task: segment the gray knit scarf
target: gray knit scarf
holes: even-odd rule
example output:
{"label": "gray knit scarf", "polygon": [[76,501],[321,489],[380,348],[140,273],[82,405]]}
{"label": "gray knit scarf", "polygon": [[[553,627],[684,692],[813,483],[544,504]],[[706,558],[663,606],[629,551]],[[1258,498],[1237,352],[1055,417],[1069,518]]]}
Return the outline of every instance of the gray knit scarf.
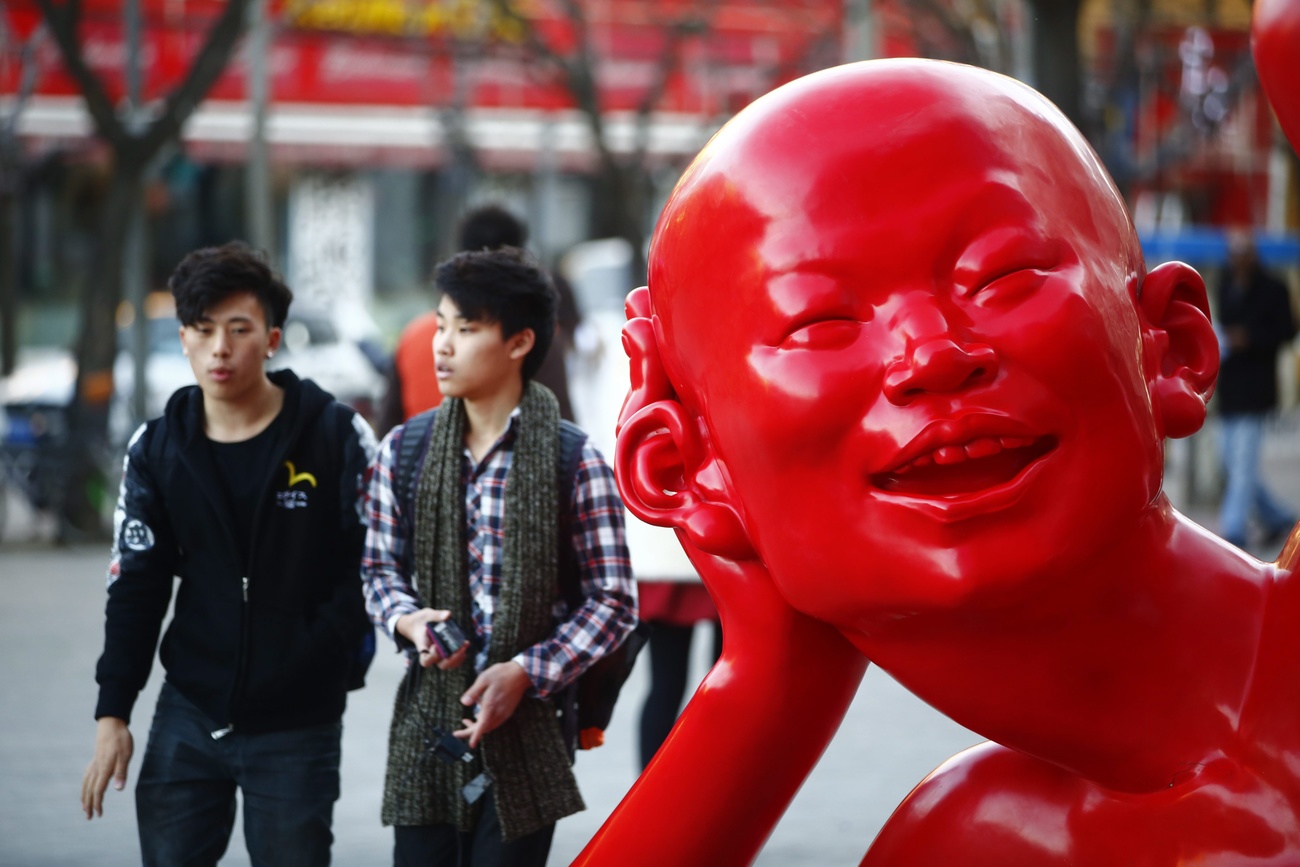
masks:
{"label": "gray knit scarf", "polygon": [[[473,764],[444,762],[428,749],[433,725],[451,732],[469,712],[458,701],[477,676],[471,661],[452,672],[412,665],[397,695],[391,729],[382,819],[385,825],[456,824],[463,832],[472,829],[480,802],[470,806],[461,795],[461,787],[487,768],[505,840],[519,838],[584,808],[552,702],[526,696],[510,719],[483,739]],[[544,639],[551,630],[551,610],[558,593],[557,557],[559,412],[555,396],[543,386],[529,382],[522,399],[505,498],[501,583],[486,665],[509,661],[519,652]],[[426,606],[448,610],[469,634],[473,623],[468,582],[465,501],[461,475],[466,411],[460,399],[446,399],[438,411],[415,496],[414,533],[414,586]]]}

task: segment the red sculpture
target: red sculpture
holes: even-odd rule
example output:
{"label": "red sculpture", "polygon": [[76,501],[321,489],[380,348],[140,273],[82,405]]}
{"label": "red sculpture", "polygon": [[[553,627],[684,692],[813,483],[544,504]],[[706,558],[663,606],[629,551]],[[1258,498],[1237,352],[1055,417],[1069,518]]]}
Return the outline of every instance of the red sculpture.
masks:
{"label": "red sculpture", "polygon": [[1260,81],[1293,148],[1300,152],[1300,0],[1255,0],[1252,15],[1252,52]]}
{"label": "red sculpture", "polygon": [[1163,438],[1188,436],[1203,424],[1219,361],[1201,276],[1179,262],[1148,270],[1123,202],[1089,144],[1052,105],[1022,83],[975,68],[923,59],[853,63],[805,77],[758,100],[724,127],[690,166],[662,214],[651,251],[650,285],[630,295],[625,336],[634,381],[622,415],[614,464],[627,508],[649,523],[673,527],[717,602],[724,623],[725,651],[659,754],[576,863],[722,865],[750,862],[839,724],[869,659],[954,720],[991,738],[930,774],[894,813],[863,862],[867,865],[1298,865],[1300,860],[1300,586],[1291,574],[1294,536],[1280,565],[1257,562],[1175,512],[1162,492]]}

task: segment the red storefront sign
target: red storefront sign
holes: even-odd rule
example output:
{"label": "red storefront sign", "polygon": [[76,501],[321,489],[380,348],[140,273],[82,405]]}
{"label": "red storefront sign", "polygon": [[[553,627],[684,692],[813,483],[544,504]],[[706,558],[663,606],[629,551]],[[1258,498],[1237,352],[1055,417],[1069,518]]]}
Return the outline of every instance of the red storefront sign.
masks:
{"label": "red storefront sign", "polygon": [[[1184,194],[1189,211],[1185,218],[1200,224],[1263,224],[1270,195],[1270,156],[1273,146],[1272,115],[1258,88],[1253,71],[1249,32],[1193,27],[1153,29],[1144,33],[1136,48],[1136,70],[1117,104],[1125,109],[1122,119],[1128,147],[1125,164],[1133,167],[1129,192],[1132,197],[1170,192]],[[1103,81],[1114,77],[1121,65],[1114,32],[1099,33],[1099,64]]]}
{"label": "red storefront sign", "polygon": [[[469,106],[551,109],[571,107],[573,101],[544,64],[518,39],[519,30],[498,22],[476,29],[467,13],[486,4],[452,0],[411,7],[400,0],[277,0],[270,9],[276,32],[268,63],[275,102],[415,106],[447,104],[455,90],[457,74],[467,76]],[[682,61],[657,106],[659,110],[710,114],[730,111],[788,79],[837,59],[826,52],[839,44],[840,4],[816,1],[772,2],[735,0],[728,4],[610,0],[588,4],[602,106],[606,111],[636,109],[659,72],[673,21],[696,11],[705,23],[683,43]],[[147,100],[159,99],[180,81],[201,44],[208,26],[224,5],[216,0],[139,0],[144,26],[138,57]],[[122,20],[122,0],[85,0],[81,36],[88,62],[115,101],[124,94],[128,54]],[[52,38],[39,41],[39,95],[77,95],[78,88],[64,67]],[[573,28],[551,5],[539,3],[529,7],[529,19],[548,44],[565,50],[573,44]],[[208,95],[210,99],[244,100],[248,59],[241,51]],[[26,38],[41,21],[35,0],[7,0],[2,14],[11,32]],[[11,58],[0,66],[0,93],[13,93],[20,73]],[[293,21],[337,26],[331,31],[294,25]],[[457,48],[473,59],[457,66],[452,59]],[[407,9],[407,19],[394,18],[394,8]]]}

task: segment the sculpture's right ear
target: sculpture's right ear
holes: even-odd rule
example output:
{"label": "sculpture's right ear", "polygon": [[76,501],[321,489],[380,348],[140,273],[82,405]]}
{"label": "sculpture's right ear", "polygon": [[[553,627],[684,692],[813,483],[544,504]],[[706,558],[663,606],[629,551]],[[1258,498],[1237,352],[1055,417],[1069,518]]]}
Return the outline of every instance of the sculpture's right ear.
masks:
{"label": "sculpture's right ear", "polygon": [[751,559],[755,554],[739,518],[731,504],[726,478],[714,453],[679,402],[661,400],[639,411],[622,426],[617,438],[615,470],[623,502],[632,513],[649,524],[680,529],[702,551],[732,560]]}
{"label": "sculpture's right ear", "polygon": [[1201,428],[1207,416],[1207,404],[1213,392],[1220,365],[1219,345],[1210,321],[1209,305],[1203,280],[1192,267],[1177,261],[1163,263],[1149,272],[1141,284],[1139,299],[1146,372],[1160,437],[1178,438],[1190,436]]}
{"label": "sculpture's right ear", "polygon": [[620,416],[614,465],[620,493],[627,509],[648,524],[680,529],[702,551],[732,560],[751,559],[755,553],[732,503],[728,480],[706,432],[679,402],[660,360],[650,308],[648,290],[643,287],[632,292],[627,301],[628,323],[624,329],[624,346],[630,358],[631,387]]}

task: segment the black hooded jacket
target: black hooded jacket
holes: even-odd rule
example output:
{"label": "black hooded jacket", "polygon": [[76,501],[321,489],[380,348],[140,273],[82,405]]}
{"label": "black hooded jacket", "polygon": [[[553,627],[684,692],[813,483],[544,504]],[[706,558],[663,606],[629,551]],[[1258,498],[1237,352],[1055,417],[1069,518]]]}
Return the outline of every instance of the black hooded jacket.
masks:
{"label": "black hooded jacket", "polygon": [[149,673],[161,626],[178,576],[174,615],[159,650],[167,681],[211,718],[215,730],[229,727],[248,732],[282,731],[340,720],[359,647],[370,628],[364,609],[359,568],[364,536],[358,505],[375,440],[366,421],[309,380],[300,380],[290,371],[268,374],[286,392],[274,449],[273,475],[265,481],[254,523],[251,552],[237,551],[235,523],[203,431],[202,394],[197,385],[181,389],[171,398],[163,416],[142,426],[130,442],[115,520],[115,534],[109,581],[104,651],[97,666],[99,697],[95,715],[128,719]]}

